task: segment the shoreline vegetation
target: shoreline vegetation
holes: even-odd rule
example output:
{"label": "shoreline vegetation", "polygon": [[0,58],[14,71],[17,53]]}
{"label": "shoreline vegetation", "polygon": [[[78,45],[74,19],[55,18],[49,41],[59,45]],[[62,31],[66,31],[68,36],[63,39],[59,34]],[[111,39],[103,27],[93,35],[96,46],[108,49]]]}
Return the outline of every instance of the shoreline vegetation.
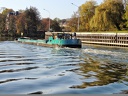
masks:
{"label": "shoreline vegetation", "polygon": [[[43,32],[80,32],[84,33],[88,32],[93,33],[128,33],[128,2],[123,2],[123,0],[105,0],[100,4],[98,6],[96,0],[87,0],[89,1],[85,1],[85,3],[80,6],[78,6],[78,10],[69,18],[62,19],[56,18],[52,20],[51,18],[41,18],[40,13],[36,7],[33,7],[27,8],[24,10],[21,9],[17,11],[15,11],[12,9],[5,8],[1,14],[0,12],[0,34],[3,38],[3,36],[12,37],[19,37],[23,36],[32,37],[38,37],[39,35],[40,39],[42,35],[40,35],[45,33]],[[48,23],[51,22],[50,24]]]}

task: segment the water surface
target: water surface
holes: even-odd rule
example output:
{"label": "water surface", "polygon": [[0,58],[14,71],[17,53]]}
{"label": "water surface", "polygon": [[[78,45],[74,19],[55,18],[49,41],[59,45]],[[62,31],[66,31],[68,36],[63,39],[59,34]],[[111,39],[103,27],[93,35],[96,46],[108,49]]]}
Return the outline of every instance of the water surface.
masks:
{"label": "water surface", "polygon": [[125,92],[128,90],[128,49],[126,48],[101,47],[87,45],[83,45],[82,49],[60,48],[51,48],[39,46],[24,44],[18,43],[14,41],[1,41],[0,44],[0,94],[29,94],[37,92],[44,94],[115,94]]}

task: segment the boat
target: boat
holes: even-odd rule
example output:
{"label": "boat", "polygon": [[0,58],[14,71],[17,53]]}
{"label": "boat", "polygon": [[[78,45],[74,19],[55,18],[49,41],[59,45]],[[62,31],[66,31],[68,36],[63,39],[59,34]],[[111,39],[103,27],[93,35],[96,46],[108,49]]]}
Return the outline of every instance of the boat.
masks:
{"label": "boat", "polygon": [[16,41],[23,43],[29,44],[33,44],[42,46],[51,47],[64,47],[77,48],[81,48],[82,47],[81,40],[76,38],[76,33],[72,34],[68,33],[57,33],[56,35],[52,33],[52,36],[49,36],[48,39],[33,39],[28,37],[24,37],[18,38],[18,40]]}

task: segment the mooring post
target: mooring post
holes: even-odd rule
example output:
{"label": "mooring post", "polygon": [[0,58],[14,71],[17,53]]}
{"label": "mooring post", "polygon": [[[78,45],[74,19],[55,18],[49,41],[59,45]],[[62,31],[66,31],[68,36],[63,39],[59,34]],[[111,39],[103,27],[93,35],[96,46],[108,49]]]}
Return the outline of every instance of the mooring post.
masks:
{"label": "mooring post", "polygon": [[116,39],[116,43],[118,43],[118,35],[116,31],[116,37],[115,35]]}

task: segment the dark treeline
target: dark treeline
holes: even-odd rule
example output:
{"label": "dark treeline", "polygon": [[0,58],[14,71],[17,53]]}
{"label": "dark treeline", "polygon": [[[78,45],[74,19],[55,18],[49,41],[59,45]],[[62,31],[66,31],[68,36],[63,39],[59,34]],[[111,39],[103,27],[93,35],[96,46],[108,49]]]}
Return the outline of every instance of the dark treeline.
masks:
{"label": "dark treeline", "polygon": [[15,11],[12,9],[7,9],[6,7],[0,15],[0,36],[9,36],[13,37],[22,36],[35,36],[35,33],[37,36],[37,34],[41,36],[41,32],[49,31],[49,19],[51,23],[50,24],[51,31],[70,31],[75,32],[73,31],[78,31],[78,17],[79,19],[79,30],[80,32],[95,31],[95,32],[100,31],[108,31],[127,30],[128,28],[128,7],[127,3],[125,6],[123,0],[105,0],[99,5],[97,5],[97,2],[93,0],[89,0],[91,1],[86,1],[85,3],[80,6],[79,5],[78,11],[74,13],[70,19],[65,19],[61,20],[58,18],[56,18],[53,20],[49,18],[44,18],[42,19],[38,10],[34,7],[27,8],[24,10]]}
{"label": "dark treeline", "polygon": [[44,32],[49,30],[49,20],[51,21],[51,24],[50,25],[52,29],[52,31],[62,31],[61,27],[59,26],[59,22],[58,24],[59,19],[55,18],[54,20],[49,19],[49,18],[45,18],[41,19],[40,14],[36,8],[34,7],[29,7],[31,8],[26,8],[26,10],[23,10],[15,11],[12,9],[7,9],[7,8],[3,10],[3,11],[0,15],[0,36],[6,36],[11,37],[9,36],[13,37],[24,36],[34,37],[38,35],[39,36],[41,36],[41,34],[44,34],[40,32]]}

